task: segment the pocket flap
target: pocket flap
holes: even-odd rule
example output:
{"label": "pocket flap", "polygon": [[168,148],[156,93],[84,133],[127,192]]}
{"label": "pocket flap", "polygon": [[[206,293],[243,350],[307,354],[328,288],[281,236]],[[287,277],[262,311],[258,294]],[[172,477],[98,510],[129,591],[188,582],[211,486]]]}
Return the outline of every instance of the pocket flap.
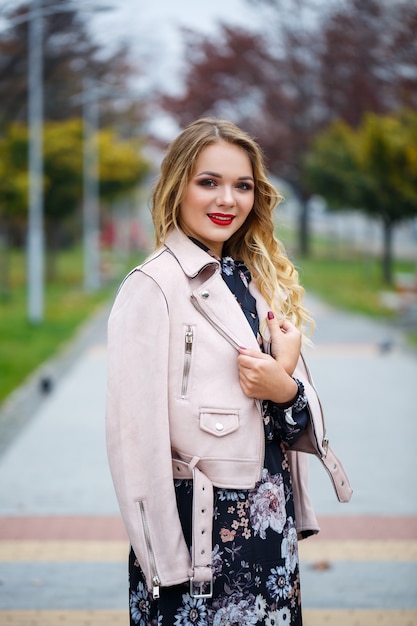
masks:
{"label": "pocket flap", "polygon": [[239,416],[238,411],[233,412],[229,411],[213,410],[203,409],[200,413],[200,428],[204,431],[214,435],[218,437],[222,437],[231,433],[238,429],[239,425]]}

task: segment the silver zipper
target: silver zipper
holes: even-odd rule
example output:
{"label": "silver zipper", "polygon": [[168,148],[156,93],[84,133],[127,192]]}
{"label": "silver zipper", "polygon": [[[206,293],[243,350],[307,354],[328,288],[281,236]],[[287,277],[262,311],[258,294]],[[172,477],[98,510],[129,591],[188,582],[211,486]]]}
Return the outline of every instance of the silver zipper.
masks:
{"label": "silver zipper", "polygon": [[182,383],[181,392],[181,398],[184,399],[187,393],[189,376],[191,361],[193,342],[193,331],[191,327],[192,326],[188,326],[185,333],[184,356],[184,362]]}
{"label": "silver zipper", "polygon": [[194,295],[192,295],[191,298],[194,306],[207,320],[228,342],[230,344],[237,350],[239,350],[239,345],[230,335],[214,322],[201,305]]}
{"label": "silver zipper", "polygon": [[153,599],[158,599],[160,594],[159,590],[160,584],[160,580],[156,568],[156,564],[151,542],[149,528],[147,520],[143,501],[139,501],[139,504],[146,544],[151,568],[153,588],[152,587]]}

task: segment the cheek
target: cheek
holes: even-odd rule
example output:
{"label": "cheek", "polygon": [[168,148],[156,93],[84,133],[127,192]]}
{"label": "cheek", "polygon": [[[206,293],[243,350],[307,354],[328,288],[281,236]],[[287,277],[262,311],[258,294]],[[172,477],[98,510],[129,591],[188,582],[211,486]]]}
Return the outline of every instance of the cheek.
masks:
{"label": "cheek", "polygon": [[254,197],[250,197],[252,198],[247,198],[243,207],[246,217],[250,214],[253,209],[254,201]]}
{"label": "cheek", "polygon": [[184,198],[184,203],[188,209],[192,207],[198,209],[196,208],[204,207],[207,203],[209,201],[204,193],[198,189],[193,189],[188,192]]}

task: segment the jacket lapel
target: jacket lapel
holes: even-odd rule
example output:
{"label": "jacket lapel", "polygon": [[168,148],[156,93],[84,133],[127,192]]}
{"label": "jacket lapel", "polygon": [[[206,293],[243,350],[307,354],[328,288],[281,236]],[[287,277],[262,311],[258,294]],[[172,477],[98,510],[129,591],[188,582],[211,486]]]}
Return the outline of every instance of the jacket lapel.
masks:
{"label": "jacket lapel", "polygon": [[219,269],[214,275],[194,289],[191,297],[195,307],[236,349],[240,346],[259,350],[259,346],[256,338],[240,306],[222,278]]}

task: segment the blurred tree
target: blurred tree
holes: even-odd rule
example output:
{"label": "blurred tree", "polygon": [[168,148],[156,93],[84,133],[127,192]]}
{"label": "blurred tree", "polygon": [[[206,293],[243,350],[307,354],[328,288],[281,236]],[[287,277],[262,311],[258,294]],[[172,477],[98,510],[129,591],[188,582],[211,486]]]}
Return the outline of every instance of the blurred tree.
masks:
{"label": "blurred tree", "polygon": [[6,136],[0,136],[0,216],[4,220],[7,213],[11,215],[23,215],[25,211],[27,203],[28,178],[27,167],[27,130],[18,124],[14,124],[9,126]]}
{"label": "blurred tree", "polygon": [[[60,12],[57,0],[43,0],[44,13],[43,18],[44,114],[46,120],[61,120],[74,117],[81,112],[81,99],[74,97],[83,91],[83,78],[87,75],[106,85],[108,92],[113,91],[113,97],[102,101],[103,114],[101,118],[104,124],[109,124],[123,115],[143,119],[139,104],[130,95],[129,80],[137,69],[133,67],[129,57],[129,49],[125,46],[121,46],[112,53],[95,42],[89,32],[82,8],[67,1]],[[27,117],[28,27],[28,3],[23,3],[10,10],[6,10],[2,16],[7,27],[0,32],[0,132],[11,120],[26,121]]]}
{"label": "blurred tree", "polygon": [[[54,258],[67,221],[77,213],[82,200],[82,148],[83,132],[81,119],[73,119],[61,122],[49,122],[45,124],[44,135],[44,193],[45,225],[47,236],[47,247],[50,257],[48,268],[50,276],[54,274]],[[26,125],[16,123],[8,127],[8,134],[0,140],[0,200],[1,218],[4,224],[3,232],[13,229],[19,233],[23,233],[26,227],[27,209],[27,166],[28,134]],[[103,129],[98,134],[100,178],[100,195],[103,200],[110,200],[128,193],[141,181],[148,171],[148,163],[141,153],[141,144],[136,140],[121,139],[113,129]],[[0,283],[7,286],[8,276],[4,274]],[[3,267],[7,268],[5,261],[6,250],[3,250]]]}
{"label": "blurred tree", "polygon": [[10,292],[8,243],[11,234],[10,230],[12,225],[24,219],[27,204],[28,186],[27,159],[27,132],[15,124],[9,127],[7,136],[0,136],[0,298],[8,299]]}
{"label": "blurred tree", "polygon": [[357,125],[367,111],[391,111],[406,103],[415,103],[417,98],[417,62],[415,30],[417,19],[417,5],[411,0],[401,0],[392,5],[378,0],[346,0],[322,2],[315,0],[255,0],[258,7],[266,10],[263,34],[223,25],[218,35],[203,36],[199,33],[186,32],[186,60],[183,93],[160,97],[163,108],[175,118],[181,126],[202,115],[215,115],[227,117],[240,125],[257,138],[264,148],[271,172],[290,183],[300,202],[299,249],[306,255],[309,249],[307,200],[312,192],[302,174],[303,157],[314,136],[337,116]]}
{"label": "blurred tree", "polygon": [[417,114],[413,112],[405,112],[400,115],[380,116],[369,114],[365,116],[361,125],[356,129],[349,127],[345,122],[337,121],[315,139],[312,149],[305,159],[306,173],[311,187],[326,199],[330,206],[334,209],[352,207],[381,220],[383,226],[384,240],[382,264],[384,281],[392,283],[392,238],[393,228],[400,222],[417,216]]}
{"label": "blurred tree", "polygon": [[[112,146],[107,145],[108,151],[118,150],[121,136],[130,138],[139,132],[145,116],[143,105],[132,93],[131,79],[139,70],[131,64],[128,47],[122,45],[118,47],[99,45],[92,37],[85,18],[88,8],[70,0],[61,3],[56,0],[42,0],[43,59],[44,77],[42,88],[44,92],[44,118],[49,122],[69,120],[67,124],[44,124],[44,205],[46,238],[49,251],[56,245],[70,218],[79,205],[82,191],[82,139],[81,122],[73,119],[77,115],[81,117],[84,97],[85,77],[91,78],[97,93],[101,125],[117,127]],[[0,168],[0,245],[3,251],[2,258],[7,258],[7,246],[11,234],[14,241],[20,243],[25,238],[27,202],[27,147],[26,129],[28,89],[28,59],[29,1],[23,2],[10,2],[1,10],[2,26],[0,33],[0,135],[4,140],[2,150],[10,155],[17,149],[13,133],[18,132],[22,140],[21,169],[17,170],[13,161],[5,161]],[[121,171],[114,162],[113,183],[121,192],[128,187],[126,173]],[[143,165],[142,155],[138,151],[133,157]],[[103,181],[102,193],[106,195],[107,183]],[[129,154],[132,158],[136,144]],[[13,125],[17,120],[21,125]]]}
{"label": "blurred tree", "polygon": [[319,56],[323,102],[327,110],[328,117],[342,119],[352,126],[356,126],[361,123],[364,112],[385,113],[406,107],[417,110],[417,6],[414,1],[384,2],[380,0],[346,0],[327,16],[323,23],[322,34],[322,43]]}
{"label": "blurred tree", "polygon": [[141,155],[142,145],[142,141],[133,139],[129,140],[119,138],[113,129],[106,128],[100,131],[98,139],[98,146],[100,158],[99,164],[100,194],[103,200],[110,202],[134,188],[146,177],[149,172],[150,166],[149,162]]}

